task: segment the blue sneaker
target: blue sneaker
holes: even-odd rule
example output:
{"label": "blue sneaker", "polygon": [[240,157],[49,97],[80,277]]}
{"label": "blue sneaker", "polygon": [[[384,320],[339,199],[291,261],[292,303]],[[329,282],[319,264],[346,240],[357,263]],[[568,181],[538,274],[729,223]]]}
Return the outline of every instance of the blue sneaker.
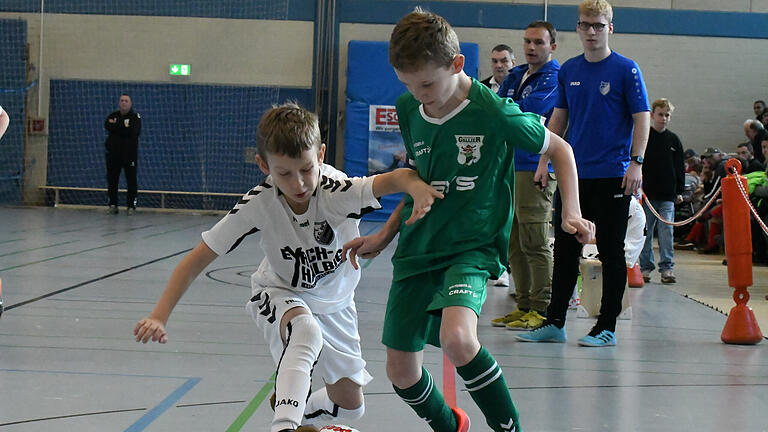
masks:
{"label": "blue sneaker", "polygon": [[517,335],[516,339],[523,342],[546,342],[565,343],[567,339],[565,328],[560,329],[553,324],[547,324],[528,332]]}
{"label": "blue sneaker", "polygon": [[617,342],[616,335],[612,332],[607,330],[603,330],[595,336],[587,335],[578,340],[578,344],[582,346],[589,347],[596,347],[615,346]]}

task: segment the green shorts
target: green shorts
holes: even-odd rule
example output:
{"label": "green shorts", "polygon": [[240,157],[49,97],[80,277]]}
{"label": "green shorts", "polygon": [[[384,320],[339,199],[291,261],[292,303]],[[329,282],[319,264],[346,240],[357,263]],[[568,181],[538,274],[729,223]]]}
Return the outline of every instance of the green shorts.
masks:
{"label": "green shorts", "polygon": [[470,308],[479,316],[482,305],[486,298],[486,283],[490,272],[468,264],[455,264],[450,267],[426,272],[398,281],[393,281],[389,294],[384,324],[382,341],[385,346],[407,352],[417,352],[424,349],[426,343],[440,348],[439,334],[440,330],[442,309],[451,306],[462,306]]}

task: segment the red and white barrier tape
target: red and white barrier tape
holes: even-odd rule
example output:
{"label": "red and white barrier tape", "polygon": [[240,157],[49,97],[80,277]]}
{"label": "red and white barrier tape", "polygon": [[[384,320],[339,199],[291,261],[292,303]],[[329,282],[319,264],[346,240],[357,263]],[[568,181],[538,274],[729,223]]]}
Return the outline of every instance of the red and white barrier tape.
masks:
{"label": "red and white barrier tape", "polygon": [[695,214],[689,218],[685,220],[676,222],[672,221],[668,221],[662,218],[656,210],[650,203],[650,201],[647,197],[643,191],[642,194],[644,201],[645,205],[647,205],[653,215],[660,221],[665,224],[675,226],[683,226],[693,221],[701,216],[711,205],[720,193],[721,188],[718,182],[717,186],[719,186],[711,192],[709,201]]}
{"label": "red and white barrier tape", "polygon": [[[748,194],[746,190],[745,190],[741,181],[736,181],[737,185],[742,196],[745,200],[750,209],[751,213],[752,213],[755,219],[759,224],[764,233],[768,234],[768,228],[759,216],[756,211],[752,204]],[[730,169],[734,175],[738,177],[738,173],[735,168]]]}

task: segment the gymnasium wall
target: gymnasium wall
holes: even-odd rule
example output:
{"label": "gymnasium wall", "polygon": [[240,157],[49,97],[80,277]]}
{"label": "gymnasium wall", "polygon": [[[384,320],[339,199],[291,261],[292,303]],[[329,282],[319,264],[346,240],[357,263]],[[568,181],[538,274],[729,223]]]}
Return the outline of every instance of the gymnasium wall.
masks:
{"label": "gymnasium wall", "polygon": [[[223,86],[280,90],[312,101],[316,0],[294,0],[283,2],[284,8],[269,12],[257,11],[248,13],[254,1],[244,0],[158,2],[153,0],[122,2],[47,0],[45,17],[43,72],[39,87],[27,95],[27,112],[33,115],[39,112],[53,124],[53,119],[70,118],[65,111],[51,109],[51,81],[76,85],[76,80],[95,84],[85,95],[101,95],[104,89],[120,83],[141,82],[179,86]],[[611,40],[611,47],[637,61],[643,70],[651,98],[668,97],[677,107],[670,127],[682,137],[685,146],[701,150],[711,145],[732,151],[743,139],[742,122],[752,116],[751,101],[768,97],[764,71],[768,70],[768,0],[615,0],[615,34]],[[521,50],[523,29],[529,21],[543,18],[543,2],[499,0],[490,1],[454,0],[421,2],[390,0],[337,0],[338,52],[335,110],[339,113],[339,128],[336,132],[336,164],[341,167],[344,151],[342,142],[346,55],[348,40],[387,40],[393,24],[418,3],[449,18],[462,41],[479,43],[482,56],[498,43],[507,43],[517,51]],[[24,156],[24,202],[41,203],[38,186],[48,184],[48,137],[27,137]],[[26,20],[31,81],[37,77],[40,34],[39,2],[24,0],[1,0],[0,17]],[[574,28],[578,0],[549,1],[548,18],[560,29],[556,57],[561,62],[582,52]],[[192,77],[179,79],[168,76],[169,63],[191,63]],[[100,149],[104,139],[93,142],[82,141],[77,144]],[[481,76],[489,75],[489,64],[481,62]],[[101,121],[89,126],[101,133]],[[101,88],[94,83],[106,81]],[[136,100],[139,111],[142,101]]]}
{"label": "gymnasium wall", "polygon": [[[30,115],[37,114],[39,95],[41,115],[49,120],[48,137],[29,136],[25,160],[24,199],[26,203],[42,203],[44,196],[37,187],[41,185],[105,187],[103,155],[104,117],[115,108],[121,89],[133,89],[134,108],[144,116],[144,129],[140,142],[140,189],[153,189],[162,184],[164,190],[190,190],[218,192],[242,192],[263,177],[255,164],[244,161],[244,149],[255,145],[253,138],[259,117],[273,102],[294,99],[312,108],[312,84],[314,45],[313,10],[281,13],[301,20],[282,20],[46,13],[44,18],[43,73],[40,83],[41,95],[34,91],[27,97]],[[239,149],[212,161],[207,168],[209,172],[173,177],[155,167],[164,161],[175,164],[181,145],[184,155],[208,155],[218,143]],[[39,56],[40,15],[32,13],[4,13],[0,16],[21,18],[27,22],[30,63],[37,65]],[[192,75],[188,77],[169,76],[169,63],[191,64]],[[177,108],[160,112],[157,107],[173,104]],[[167,117],[175,113],[181,115],[177,122]],[[221,185],[238,185],[221,191]],[[186,167],[171,167],[186,172]]]}
{"label": "gymnasium wall", "polygon": [[[693,148],[700,152],[711,146],[719,147],[724,151],[735,152],[737,144],[746,141],[742,126],[745,119],[754,117],[751,103],[757,99],[768,99],[768,79],[768,0],[709,1],[681,0],[618,0],[613,2],[615,31],[610,41],[611,48],[637,61],[644,75],[651,100],[662,97],[668,97],[676,108],[669,128],[680,136],[684,146]],[[525,26],[531,21],[545,18],[543,5],[517,1],[480,2],[452,0],[441,2],[427,2],[431,10],[446,17],[454,26],[460,40],[480,44],[480,77],[490,76],[490,62],[481,60],[489,57],[492,47],[500,43],[510,45],[516,53],[518,62],[523,62],[522,41]],[[388,40],[393,24],[417,2],[376,2],[377,9],[361,3],[344,13],[340,29],[339,83],[338,100],[344,99],[346,46],[349,40]],[[549,1],[548,18],[558,29],[558,46],[554,56],[560,63],[583,52],[575,28],[578,0]]]}
{"label": "gymnasium wall", "polygon": [[[26,28],[24,22],[19,20],[6,20],[0,19],[0,46],[5,55],[0,56],[0,105],[10,118],[24,118],[25,112],[25,96],[22,89],[26,86],[26,73],[24,60],[25,52]],[[24,141],[24,131],[23,122],[11,122],[0,143],[0,204],[10,203],[14,204],[20,202],[20,184],[22,177]]]}

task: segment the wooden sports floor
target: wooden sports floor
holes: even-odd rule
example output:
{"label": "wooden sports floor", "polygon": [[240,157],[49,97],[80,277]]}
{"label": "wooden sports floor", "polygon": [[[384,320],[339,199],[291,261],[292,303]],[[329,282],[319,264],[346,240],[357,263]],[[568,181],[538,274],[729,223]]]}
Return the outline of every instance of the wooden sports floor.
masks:
{"label": "wooden sports floor", "polygon": [[[0,207],[0,274],[5,311],[0,320],[0,432],[176,431],[267,431],[272,412],[265,401],[271,393],[274,365],[244,306],[250,295],[249,276],[263,256],[255,235],[233,254],[218,259],[200,276],[176,309],[168,325],[168,344],[136,344],[131,333],[135,323],[150,311],[176,263],[200,241],[200,233],[218,221],[219,216],[140,212],[134,216],[110,216],[95,210]],[[528,344],[515,342],[512,331],[490,327],[489,320],[514,309],[514,301],[502,287],[491,287],[480,321],[479,336],[502,366],[525,431],[652,431],[768,431],[768,344],[726,345],[719,340],[727,316],[692,296],[727,298],[731,295],[721,257],[702,256],[676,250],[678,284],[673,287],[652,283],[630,291],[633,318],[618,323],[618,346],[609,348],[580,348],[575,341],[590,329],[593,321],[569,316],[567,344]],[[391,274],[390,250],[365,264],[356,296],[364,354],[374,381],[366,387],[366,415],[353,425],[362,432],[427,431],[427,426],[396,397],[386,377],[380,333]],[[472,431],[488,431],[479,410],[458,383],[458,404],[472,416]],[[755,291],[750,304],[764,305],[768,268],[754,269]],[[442,377],[442,354],[431,348],[424,356],[434,377]],[[362,222],[363,234],[378,228],[378,223]]]}

